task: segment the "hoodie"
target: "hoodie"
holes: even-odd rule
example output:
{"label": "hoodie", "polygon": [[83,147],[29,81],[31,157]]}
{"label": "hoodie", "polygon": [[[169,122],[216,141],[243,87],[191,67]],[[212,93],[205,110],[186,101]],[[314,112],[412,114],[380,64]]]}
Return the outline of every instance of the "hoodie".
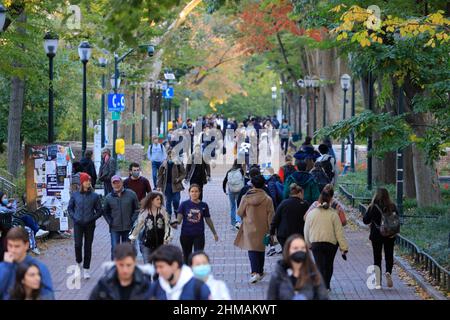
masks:
{"label": "hoodie", "polygon": [[302,187],[304,191],[304,198],[308,203],[312,203],[318,199],[320,195],[320,191],[319,190],[318,185],[314,178],[310,173],[301,171],[297,171],[291,175],[286,180],[284,184],[283,198],[286,199],[289,197],[290,189],[290,184],[295,183]]}
{"label": "hoodie", "polygon": [[158,300],[208,300],[210,295],[210,291],[207,285],[194,277],[192,270],[187,266],[183,264],[179,278],[176,284],[172,287],[169,282],[162,277],[159,277],[157,281],[152,284],[151,291],[151,298]]}

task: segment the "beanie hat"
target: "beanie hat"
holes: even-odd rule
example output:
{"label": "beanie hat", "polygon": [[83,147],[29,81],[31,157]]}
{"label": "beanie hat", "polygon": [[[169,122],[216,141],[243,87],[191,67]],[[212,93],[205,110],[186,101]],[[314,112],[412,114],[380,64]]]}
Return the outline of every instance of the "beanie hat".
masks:
{"label": "beanie hat", "polygon": [[91,176],[90,178],[89,174],[83,172],[81,173],[80,174],[80,184],[82,184],[87,181],[90,181],[91,180]]}

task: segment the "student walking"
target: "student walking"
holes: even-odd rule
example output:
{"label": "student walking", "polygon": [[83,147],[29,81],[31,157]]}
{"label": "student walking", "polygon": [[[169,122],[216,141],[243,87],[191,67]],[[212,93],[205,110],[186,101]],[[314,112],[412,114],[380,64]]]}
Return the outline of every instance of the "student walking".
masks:
{"label": "student walking", "polygon": [[138,217],[136,225],[128,239],[132,241],[138,240],[140,250],[143,256],[144,263],[150,263],[150,254],[162,245],[171,242],[172,232],[169,222],[170,224],[170,217],[164,207],[162,206],[163,202],[163,196],[158,192],[152,192],[146,196],[146,198],[142,201],[140,213]]}
{"label": "student walking", "polygon": [[95,165],[92,159],[93,155],[93,153],[91,150],[87,150],[84,157],[80,160],[80,163],[83,168],[83,172],[87,173],[91,178],[91,181],[92,187],[95,191],[95,187],[97,180],[97,175]]}
{"label": "student walking", "polygon": [[304,191],[304,199],[310,204],[317,200],[320,196],[320,192],[316,181],[312,175],[307,171],[307,165],[305,161],[297,160],[296,163],[297,171],[292,174],[285,180],[284,185],[283,199],[287,199],[289,195],[290,185],[295,182],[297,185],[301,186]]}
{"label": "student walking", "polygon": [[189,188],[190,199],[181,203],[178,212],[178,224],[182,224],[181,229],[180,240],[181,246],[183,250],[184,260],[187,265],[190,254],[194,251],[203,251],[205,244],[205,221],[213,234],[216,243],[219,239],[212,220],[210,214],[208,205],[200,200],[201,189],[198,185],[192,184]]}
{"label": "student walking", "polygon": [[264,276],[265,247],[263,243],[263,239],[269,232],[270,225],[274,214],[274,209],[272,200],[262,189],[264,185],[264,179],[260,174],[251,180],[253,186],[243,198],[238,210],[238,214],[242,220],[242,224],[239,230],[234,243],[238,247],[248,251],[251,268],[251,274],[250,283],[255,283],[261,280]]}
{"label": "student walking", "polygon": [[284,152],[285,156],[287,154],[289,138],[291,133],[291,129],[288,123],[288,119],[284,119],[280,128],[280,131],[281,147]]}
{"label": "student walking", "polygon": [[[329,193],[332,198],[331,204],[331,208],[335,209],[337,212],[339,216],[342,226],[346,226],[347,222],[344,206],[335,198],[334,197],[334,188],[332,184],[327,184],[323,189],[323,191],[325,191]],[[302,219],[306,220],[306,216],[307,216],[309,212],[321,205],[320,204],[319,201],[314,201]]]}
{"label": "student walking", "polygon": [[208,255],[202,251],[192,253],[189,259],[189,264],[195,277],[200,280],[204,282],[208,287],[211,293],[210,300],[231,300],[230,294],[227,286],[224,281],[219,280],[215,279],[211,271],[210,259]]}
{"label": "student walking", "polygon": [[287,239],[286,244],[283,249],[283,257],[276,265],[275,270],[270,280],[267,298],[269,300],[328,300],[328,293],[325,286],[324,281],[314,262],[311,257],[311,254],[303,237],[298,234],[293,234]]}
{"label": "student walking", "polygon": [[206,163],[203,156],[199,145],[195,145],[194,152],[191,157],[189,162],[187,163],[186,168],[187,175],[186,179],[191,185],[196,184],[200,189],[200,200],[204,199],[203,198],[203,188],[206,183],[211,180],[211,173],[210,164]]}
{"label": "student walking", "polygon": [[290,187],[290,198],[283,200],[277,209],[270,226],[270,235],[272,236],[276,235],[278,241],[283,248],[288,237],[294,234],[299,234],[303,236],[304,222],[303,217],[308,209],[308,203],[303,198],[303,189],[298,185],[293,183]]}
{"label": "student walking", "polygon": [[111,156],[111,152],[109,148],[104,148],[102,152],[102,157],[101,164],[99,172],[99,176],[98,178],[104,185],[104,196],[112,192],[113,188],[112,187],[112,183],[111,178],[116,174],[117,168],[116,160]]}
{"label": "student walking", "polygon": [[130,189],[136,193],[138,201],[142,201],[146,196],[148,194],[152,191],[149,180],[141,175],[141,169],[139,164],[134,162],[129,165],[129,176],[124,182],[124,187]]}
{"label": "student walking", "polygon": [[400,230],[400,225],[396,206],[391,200],[387,189],[383,188],[378,188],[366,213],[363,218],[363,222],[366,224],[370,224],[370,234],[369,238],[372,243],[374,261],[374,265],[379,268],[379,272],[376,273],[376,289],[381,289],[382,282],[381,275],[382,268],[381,264],[382,260],[382,252],[384,248],[386,271],[385,275],[388,288],[389,287],[393,287],[392,274],[394,259],[394,247],[396,235]]}
{"label": "student walking", "polygon": [[139,203],[136,194],[131,190],[123,187],[123,182],[120,176],[117,175],[112,177],[113,192],[112,192],[106,196],[103,210],[105,219],[109,226],[111,237],[111,260],[115,256],[113,255],[115,246],[122,242],[128,242],[129,233],[139,213]]}
{"label": "student walking", "polygon": [[336,211],[331,208],[332,198],[330,193],[325,190],[321,194],[319,200],[320,205],[308,214],[305,223],[304,232],[305,240],[311,248],[317,265],[325,281],[326,288],[330,291],[330,284],[333,272],[334,259],[339,246],[344,258],[348,250],[348,243],[344,235],[343,227]]}
{"label": "student walking", "polygon": [[285,165],[284,165],[281,167],[280,167],[278,174],[283,184],[287,178],[292,174],[297,171],[295,166],[293,164],[293,158],[291,155],[287,155],[285,158]]}
{"label": "student walking", "polygon": [[158,140],[158,137],[153,135],[152,140],[152,144],[149,145],[147,153],[148,160],[150,160],[152,164],[152,175],[154,188],[156,189],[157,183],[157,176],[159,168],[164,160],[167,158],[166,150],[164,146],[162,144],[163,137],[162,134]]}
{"label": "student walking", "polygon": [[172,150],[169,149],[167,152],[167,158],[162,164],[158,172],[157,186],[158,190],[162,192],[165,196],[166,200],[166,208],[170,219],[173,211],[175,221],[180,202],[180,194],[184,187],[182,182],[186,176],[186,171],[183,164],[176,155],[173,154]]}
{"label": "student walking", "polygon": [[[89,175],[81,172],[80,177],[81,186],[80,190],[72,194],[68,206],[68,213],[74,223],[74,234],[75,254],[76,262],[83,271],[83,278],[87,279],[91,278],[89,272],[92,253],[92,246],[94,238],[94,234],[96,225],[96,220],[102,216],[103,212],[100,196],[93,191],[91,183],[91,179]],[[84,243],[84,261],[83,258],[83,241]]]}
{"label": "student walking", "polygon": [[243,169],[241,164],[238,164],[237,160],[235,160],[232,167],[225,175],[223,182],[223,189],[224,193],[228,195],[229,202],[230,206],[230,211],[231,225],[233,229],[239,229],[241,224],[241,218],[236,214],[237,206],[237,200],[241,191],[244,187],[245,183],[245,177]]}

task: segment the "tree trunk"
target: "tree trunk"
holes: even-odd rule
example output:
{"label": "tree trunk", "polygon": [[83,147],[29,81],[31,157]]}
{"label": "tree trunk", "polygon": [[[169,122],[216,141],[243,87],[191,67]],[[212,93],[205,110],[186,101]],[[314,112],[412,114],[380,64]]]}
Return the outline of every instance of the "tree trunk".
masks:
{"label": "tree trunk", "polygon": [[416,190],[414,170],[413,164],[413,160],[412,147],[410,146],[405,149],[404,150],[404,193],[406,198],[415,199],[416,197]]}
{"label": "tree trunk", "polygon": [[[13,176],[17,176],[22,159],[21,154],[21,126],[24,103],[25,85],[25,79],[22,79],[14,75],[11,79],[11,91],[8,121],[8,170]],[[26,23],[26,17],[25,13],[21,13],[17,21],[21,23]],[[20,34],[25,34],[25,29],[22,27],[18,27],[16,31]],[[21,63],[16,61],[13,65],[14,68],[19,68]],[[24,49],[24,48],[21,44],[21,48]]]}

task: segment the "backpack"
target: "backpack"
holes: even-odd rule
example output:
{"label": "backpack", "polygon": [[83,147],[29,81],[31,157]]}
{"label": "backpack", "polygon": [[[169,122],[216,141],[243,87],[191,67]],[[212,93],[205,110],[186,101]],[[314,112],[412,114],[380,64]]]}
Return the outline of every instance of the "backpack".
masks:
{"label": "backpack", "polygon": [[285,165],[281,168],[283,168],[284,176],[284,181],[286,181],[288,177],[296,171],[295,166],[287,165]]}
{"label": "backpack", "polygon": [[289,136],[289,127],[285,126],[287,127],[282,126],[280,130],[280,137],[283,138],[288,138]]}
{"label": "backpack", "polygon": [[323,188],[328,184],[331,182],[323,168],[321,166],[321,170],[315,170],[311,172],[311,173],[315,179],[318,186],[320,192],[322,192]]}
{"label": "backpack", "polygon": [[228,172],[228,186],[230,191],[234,193],[240,192],[241,190],[244,186],[244,178],[242,174],[239,169],[235,169]]}
{"label": "backpack", "polygon": [[320,161],[321,168],[323,169],[329,180],[328,183],[329,183],[333,180],[334,176],[333,167],[331,163],[331,161],[332,157],[330,155],[323,160]]}
{"label": "backpack", "polygon": [[400,219],[397,213],[398,212],[387,210],[386,212],[382,210],[379,206],[375,204],[376,208],[381,212],[381,222],[379,226],[375,224],[375,226],[379,229],[380,233],[383,237],[393,237],[400,232]]}

